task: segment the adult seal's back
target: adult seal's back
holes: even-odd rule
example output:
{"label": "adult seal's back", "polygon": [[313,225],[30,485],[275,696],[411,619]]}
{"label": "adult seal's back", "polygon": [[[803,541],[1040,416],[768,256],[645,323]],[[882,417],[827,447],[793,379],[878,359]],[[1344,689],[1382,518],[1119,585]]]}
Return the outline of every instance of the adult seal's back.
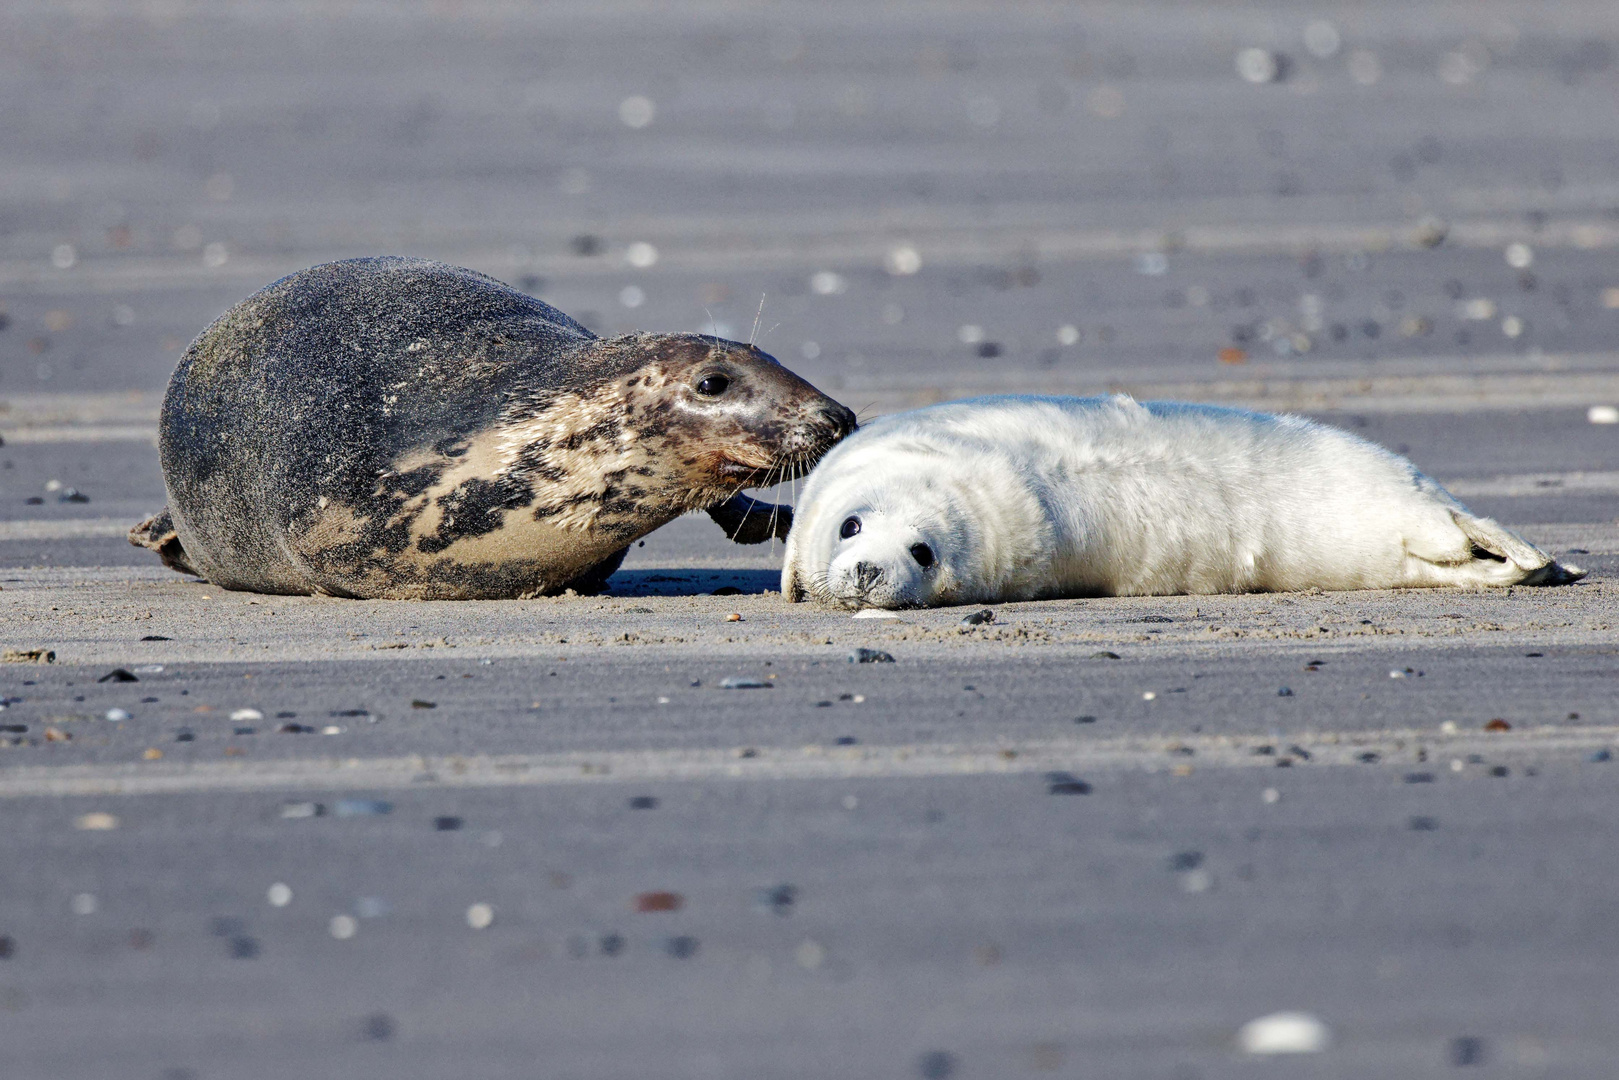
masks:
{"label": "adult seal's back", "polygon": [[273,593],[424,599],[510,598],[599,587],[634,540],[689,510],[708,509],[735,538],[755,542],[778,531],[765,504],[753,504],[739,491],[800,475],[854,426],[853,414],[751,346],[698,335],[633,334],[602,340],[559,311],[477,272],[423,260],[388,257],[326,263],[279,280],[229,310],[191,345],[172,377],[162,408],[159,445],[169,503],[165,511],[132,530],[130,540],[223,587]]}

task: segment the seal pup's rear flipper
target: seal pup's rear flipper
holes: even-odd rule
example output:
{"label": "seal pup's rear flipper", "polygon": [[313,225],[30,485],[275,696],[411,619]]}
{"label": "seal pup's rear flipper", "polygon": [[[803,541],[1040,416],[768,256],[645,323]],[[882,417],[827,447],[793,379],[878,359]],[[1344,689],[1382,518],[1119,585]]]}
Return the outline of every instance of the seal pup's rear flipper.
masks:
{"label": "seal pup's rear flipper", "polygon": [[707,513],[724,531],[729,538],[738,544],[758,544],[774,538],[785,540],[792,526],[793,512],[790,506],[766,503],[739,493],[727,500],[707,509]]}
{"label": "seal pup's rear flipper", "polygon": [[1476,549],[1514,565],[1526,573],[1517,583],[1527,585],[1557,585],[1571,583],[1585,577],[1587,572],[1576,566],[1559,563],[1551,556],[1520,538],[1491,519],[1477,517],[1464,511],[1452,510],[1451,517]]}
{"label": "seal pup's rear flipper", "polygon": [[189,562],[177,534],[169,508],[166,508],[132,528],[127,535],[130,543],[135,546],[147,548],[157,553],[165,566],[182,573],[201,576]]}

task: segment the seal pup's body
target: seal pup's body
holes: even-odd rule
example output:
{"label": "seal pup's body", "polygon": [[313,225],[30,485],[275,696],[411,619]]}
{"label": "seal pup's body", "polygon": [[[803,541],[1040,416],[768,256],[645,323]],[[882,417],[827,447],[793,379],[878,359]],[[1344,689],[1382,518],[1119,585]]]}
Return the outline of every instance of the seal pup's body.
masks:
{"label": "seal pup's body", "polygon": [[1563,583],[1582,576],[1492,521],[1474,515],[1407,460],[1348,433],[1298,418],[1171,402],[1142,403],[1118,397],[984,397],[879,418],[831,450],[807,481],[787,544],[782,586],[786,598],[888,608],[1094,595],[1134,595]]}
{"label": "seal pup's body", "polygon": [[601,340],[555,309],[476,272],[422,260],[389,257],[325,264],[286,277],[233,307],[191,345],[172,377],[162,408],[159,445],[169,502],[165,511],[132,530],[131,540],[223,587],[273,593],[428,599],[506,598],[599,587],[634,540],[689,510],[713,508],[729,534],[764,540],[768,513],[739,523],[726,501],[743,489],[798,475],[854,426],[854,415],[751,346],[695,335],[633,335]]}

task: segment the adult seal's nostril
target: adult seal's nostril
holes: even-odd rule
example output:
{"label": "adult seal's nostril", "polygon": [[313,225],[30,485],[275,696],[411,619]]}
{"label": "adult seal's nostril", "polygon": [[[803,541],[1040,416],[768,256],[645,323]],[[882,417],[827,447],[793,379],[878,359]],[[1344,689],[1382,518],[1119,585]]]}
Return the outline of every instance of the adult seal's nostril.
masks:
{"label": "adult seal's nostril", "polygon": [[856,414],[848,408],[837,403],[833,403],[823,411],[824,422],[836,429],[840,438],[856,430],[858,422]]}

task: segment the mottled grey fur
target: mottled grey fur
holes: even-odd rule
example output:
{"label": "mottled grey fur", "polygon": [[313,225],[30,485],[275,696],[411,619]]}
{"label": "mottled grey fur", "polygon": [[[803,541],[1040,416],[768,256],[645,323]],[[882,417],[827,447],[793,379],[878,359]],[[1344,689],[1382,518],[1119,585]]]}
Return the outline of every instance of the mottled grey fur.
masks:
{"label": "mottled grey fur", "polygon": [[[738,492],[801,474],[854,425],[854,415],[751,346],[698,335],[632,335],[600,340],[566,315],[481,273],[423,260],[387,257],[324,264],[283,278],[230,309],[189,347],[171,380],[161,414],[160,451],[169,501],[164,511],[131,530],[130,542],[157,550],[166,564],[229,588],[275,593],[430,599],[500,598],[599,588],[634,540],[688,510],[710,509],[730,537],[752,543],[786,531],[781,510],[746,500]],[[716,372],[731,382],[718,397],[698,393],[697,383]]]}

